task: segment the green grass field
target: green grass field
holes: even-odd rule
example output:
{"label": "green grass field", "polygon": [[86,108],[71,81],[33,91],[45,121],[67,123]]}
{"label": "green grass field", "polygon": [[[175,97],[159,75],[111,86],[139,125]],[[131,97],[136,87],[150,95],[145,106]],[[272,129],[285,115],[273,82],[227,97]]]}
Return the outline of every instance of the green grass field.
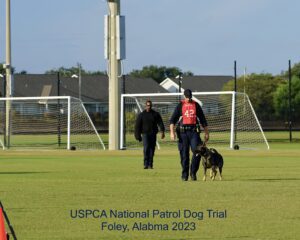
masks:
{"label": "green grass field", "polygon": [[[2,151],[0,157],[0,198],[19,239],[59,240],[70,239],[207,239],[299,239],[300,231],[300,142],[294,143],[271,143],[271,151],[241,151],[221,150],[225,160],[223,181],[202,181],[202,165],[199,169],[197,182],[182,182],[180,176],[179,156],[176,148],[156,151],[154,170],[143,170],[141,150],[123,151]],[[195,218],[158,218],[110,218],[72,218],[70,213],[80,209],[118,210],[141,211],[153,210],[183,212],[187,210],[205,214],[202,220]],[[158,224],[168,224],[169,229],[164,231],[156,230],[131,230],[135,222]],[[116,230],[101,229],[102,222],[128,224],[129,230],[124,233]],[[194,222],[196,230],[172,230],[172,222],[188,222],[190,228]],[[220,212],[226,211],[226,218],[209,218],[208,209]]]}

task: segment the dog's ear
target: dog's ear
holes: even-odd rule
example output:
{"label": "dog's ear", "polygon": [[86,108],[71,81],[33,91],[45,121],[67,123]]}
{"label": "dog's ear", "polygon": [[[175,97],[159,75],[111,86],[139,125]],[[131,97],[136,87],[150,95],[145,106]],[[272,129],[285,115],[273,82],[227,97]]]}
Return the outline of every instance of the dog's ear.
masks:
{"label": "dog's ear", "polygon": [[205,155],[208,153],[208,148],[205,146],[203,146],[201,152],[204,156]]}
{"label": "dog's ear", "polygon": [[196,156],[196,157],[201,156],[203,150],[203,146],[204,145],[201,144],[197,145],[197,146],[194,152]]}
{"label": "dog's ear", "polygon": [[196,146],[196,151],[201,151],[201,150],[203,146],[204,145],[200,144]]}

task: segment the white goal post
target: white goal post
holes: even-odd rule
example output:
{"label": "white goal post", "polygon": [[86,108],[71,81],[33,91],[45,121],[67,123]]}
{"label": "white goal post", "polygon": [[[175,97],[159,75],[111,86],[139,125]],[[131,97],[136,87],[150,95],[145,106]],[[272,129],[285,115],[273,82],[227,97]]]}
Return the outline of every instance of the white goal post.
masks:
{"label": "white goal post", "polygon": [[[216,147],[222,146],[231,148],[258,149],[260,148],[269,149],[269,145],[249,98],[246,94],[232,91],[224,91],[222,92],[193,92],[193,99],[201,105],[207,119],[210,135],[209,146]],[[143,145],[134,139],[134,126],[137,115],[145,108],[145,102],[150,99],[153,103],[153,109],[160,112],[167,131],[169,131],[169,120],[176,106],[183,97],[182,93],[152,93],[147,94],[121,94],[121,125],[120,133],[121,131],[120,143],[121,149],[139,148]],[[176,144],[176,142],[172,142],[168,136],[162,141],[159,136],[157,138],[162,148]]]}
{"label": "white goal post", "polygon": [[105,146],[83,104],[79,99],[68,96],[51,96],[47,97],[20,97],[0,98],[0,130],[1,138],[0,143],[3,149],[23,149],[27,148],[34,149],[66,149],[70,150],[80,149],[84,150],[89,149],[105,149]]}

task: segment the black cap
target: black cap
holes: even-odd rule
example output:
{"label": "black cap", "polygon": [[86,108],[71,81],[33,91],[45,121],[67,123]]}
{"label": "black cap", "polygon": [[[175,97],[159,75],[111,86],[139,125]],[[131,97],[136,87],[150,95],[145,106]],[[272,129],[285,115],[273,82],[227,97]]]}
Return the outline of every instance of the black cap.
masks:
{"label": "black cap", "polygon": [[186,89],[184,92],[184,96],[187,98],[191,99],[192,97],[192,91],[190,89]]}

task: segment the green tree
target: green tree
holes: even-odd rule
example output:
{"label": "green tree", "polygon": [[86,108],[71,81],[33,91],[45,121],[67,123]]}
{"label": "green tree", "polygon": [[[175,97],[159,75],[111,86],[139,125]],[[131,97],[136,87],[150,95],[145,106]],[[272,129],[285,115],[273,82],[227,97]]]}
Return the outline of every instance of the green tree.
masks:
{"label": "green tree", "polygon": [[[289,104],[289,85],[287,81],[278,86],[273,98],[275,110],[276,115],[279,116],[283,117],[286,119],[288,118]],[[300,110],[299,112],[300,106],[300,78],[296,76],[293,76],[291,82],[291,99],[292,115],[294,119],[299,119],[300,115]]]}
{"label": "green tree", "polygon": [[[274,76],[270,74],[266,73],[258,74],[253,73],[246,76],[247,77],[242,76],[237,79],[237,92],[244,92],[244,90],[249,97],[254,108],[257,114],[261,120],[275,120],[271,117],[275,112],[273,101],[273,96],[277,89],[278,85],[284,81],[282,77],[278,76]],[[234,91],[234,79],[224,85],[223,88],[224,91]]]}
{"label": "green tree", "polygon": [[[3,76],[6,72],[6,71],[4,67],[3,68],[4,63],[0,63],[0,72]],[[14,72],[15,74],[15,69],[13,66],[11,70],[13,74]]]}
{"label": "green tree", "polygon": [[[58,72],[63,76],[67,77],[71,77],[74,74],[78,74],[79,70],[78,66],[74,66],[69,68],[63,67],[56,68],[46,71],[45,74],[56,74]],[[84,75],[106,75],[106,73],[101,71],[88,71],[84,69],[81,66],[81,74]]]}
{"label": "green tree", "polygon": [[[155,81],[159,83],[163,81],[166,77],[175,77],[180,73],[182,72],[179,68],[175,67],[158,66],[154,65],[149,65],[151,66],[145,66],[141,69],[143,70],[134,70],[129,73],[129,75],[134,77],[141,78],[151,78],[155,80]],[[193,73],[189,71],[185,72],[182,74],[188,76],[193,76]]]}
{"label": "green tree", "polygon": [[0,63],[0,74],[3,74],[1,75],[5,74],[5,69],[3,67],[3,63]]}
{"label": "green tree", "polygon": [[[300,62],[295,64],[291,67],[291,72],[292,76],[295,76],[300,77]],[[288,78],[289,73],[288,71],[284,71],[282,75],[286,78]]]}

